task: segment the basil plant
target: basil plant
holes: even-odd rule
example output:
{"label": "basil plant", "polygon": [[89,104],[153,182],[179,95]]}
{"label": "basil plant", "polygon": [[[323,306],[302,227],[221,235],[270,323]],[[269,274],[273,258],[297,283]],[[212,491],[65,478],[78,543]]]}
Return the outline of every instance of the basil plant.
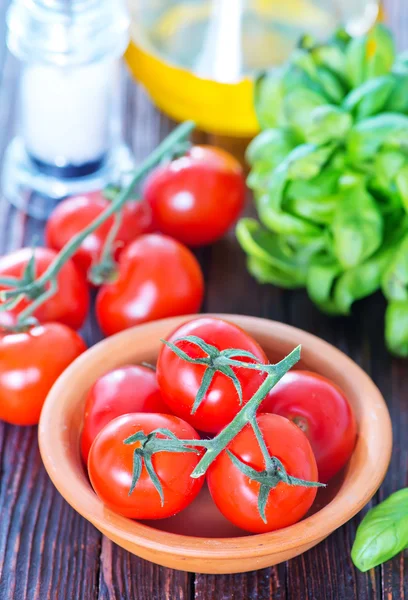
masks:
{"label": "basil plant", "polygon": [[343,31],[338,31],[329,42],[321,44],[308,37],[303,38],[285,66],[258,78],[254,102],[262,132],[248,146],[247,157],[251,167],[247,183],[253,191],[259,220],[244,218],[237,225],[237,237],[248,258],[248,269],[260,283],[270,283],[286,288],[306,288],[311,299],[322,311],[331,315],[349,315],[354,302],[382,289],[388,303],[385,318],[385,334],[388,349],[397,355],[408,356],[408,53],[396,56],[392,35],[382,24],[363,37],[351,38]]}

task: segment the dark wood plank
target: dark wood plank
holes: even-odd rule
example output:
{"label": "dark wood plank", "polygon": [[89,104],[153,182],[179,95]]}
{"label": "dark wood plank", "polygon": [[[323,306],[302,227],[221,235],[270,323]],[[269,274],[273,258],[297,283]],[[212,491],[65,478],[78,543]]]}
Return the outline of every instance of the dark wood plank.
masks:
{"label": "dark wood plank", "polygon": [[103,537],[100,561],[99,590],[98,600],[126,600],[130,599],[141,600],[189,600],[190,596],[189,574],[161,567],[132,555]]}

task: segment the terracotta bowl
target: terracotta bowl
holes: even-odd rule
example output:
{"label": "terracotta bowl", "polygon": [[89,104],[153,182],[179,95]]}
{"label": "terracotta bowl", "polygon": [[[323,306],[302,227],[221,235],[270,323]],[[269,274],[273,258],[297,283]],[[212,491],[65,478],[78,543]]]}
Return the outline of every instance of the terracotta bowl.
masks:
{"label": "terracotta bowl", "polygon": [[202,573],[231,573],[257,569],[277,564],[300,554],[314,546],[355,515],[371,498],[381,484],[389,464],[392,445],[392,432],[389,414],[380,392],[368,376],[350,359],[331,345],[299,329],[264,319],[232,315],[218,315],[239,325],[255,337],[273,362],[290,352],[298,344],[302,344],[302,359],[299,366],[321,373],[336,382],[345,392],[354,409],[359,424],[359,437],[353,456],[342,474],[319,494],[312,511],[300,522],[282,530],[266,534],[250,535],[229,524],[213,505],[205,488],[193,504],[177,516],[160,521],[136,522],[114,513],[102,504],[93,491],[80,458],[79,442],[85,394],[96,379],[109,370],[125,364],[155,361],[160,347],[159,339],[166,336],[179,325],[193,317],[180,317],[163,320],[130,329],[101,342],[79,357],[62,375],[51,390],[43,410],[39,430],[40,449],[45,466],[54,484],[70,505],[105,535],[119,545],[141,557],[167,567]]}

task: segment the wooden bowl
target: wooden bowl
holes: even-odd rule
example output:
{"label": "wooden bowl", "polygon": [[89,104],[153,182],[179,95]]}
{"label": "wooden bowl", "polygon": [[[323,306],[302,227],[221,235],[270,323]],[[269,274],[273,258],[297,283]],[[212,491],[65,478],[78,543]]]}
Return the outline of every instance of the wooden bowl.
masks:
{"label": "wooden bowl", "polygon": [[274,362],[290,352],[298,344],[302,344],[302,359],[300,365],[330,378],[344,390],[355,412],[359,429],[359,437],[352,457],[344,471],[323,493],[319,492],[314,508],[303,520],[290,527],[266,534],[250,535],[229,524],[213,505],[206,488],[191,506],[175,517],[159,521],[137,522],[121,516],[106,508],[94,493],[81,462],[79,444],[85,395],[90,386],[107,371],[125,364],[155,361],[160,347],[159,339],[167,336],[179,325],[193,317],[180,317],[163,320],[132,328],[101,342],[79,357],[61,376],[52,389],[45,403],[39,427],[40,450],[46,468],[54,484],[70,505],[111,540],[140,557],[170,568],[203,573],[230,573],[258,569],[277,564],[300,554],[317,544],[361,510],[380,486],[389,464],[392,445],[392,432],[389,414],[381,394],[370,378],[346,355],[319,338],[293,327],[264,319],[233,315],[217,315],[237,324],[254,336]]}

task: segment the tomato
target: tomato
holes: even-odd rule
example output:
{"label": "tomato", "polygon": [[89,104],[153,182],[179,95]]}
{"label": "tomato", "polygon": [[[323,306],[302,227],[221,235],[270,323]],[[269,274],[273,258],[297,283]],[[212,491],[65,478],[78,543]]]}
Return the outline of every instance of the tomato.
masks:
{"label": "tomato", "polygon": [[150,412],[165,413],[170,411],[162,399],[158,386],[155,372],[148,367],[129,365],[110,371],[98,379],[88,393],[86,401],[84,423],[81,440],[81,449],[84,462],[87,463],[89,451],[93,441],[98,433],[108,422],[121,415],[128,413]]}
{"label": "tomato", "polygon": [[89,452],[88,469],[91,482],[96,493],[104,504],[116,512],[128,517],[138,519],[155,519],[169,517],[184,509],[197,495],[201,488],[205,478],[194,479],[190,476],[203,453],[183,452],[176,453],[163,451],[152,454],[152,464],[163,489],[164,502],[162,507],[159,494],[148,473],[143,459],[141,474],[133,492],[129,494],[131,488],[134,456],[134,451],[140,444],[125,445],[124,440],[141,430],[147,435],[158,428],[168,429],[180,439],[199,439],[198,435],[189,424],[174,416],[159,414],[138,414],[121,415],[106,425],[97,436]]}
{"label": "tomato", "polygon": [[357,433],[355,417],[346,397],[340,388],[329,380],[315,373],[304,371],[291,371],[285,375],[279,383],[270,392],[259,409],[263,412],[272,412],[283,416],[291,420],[296,424],[306,433],[315,454],[319,472],[319,481],[326,482],[340,470],[349,459],[354,449]]}
{"label": "tomato", "polygon": [[[191,413],[206,367],[202,365],[192,364],[180,358],[167,346],[163,345],[158,358],[157,367],[157,378],[163,398],[173,413],[187,421],[197,429],[210,433],[217,433],[230,422],[240,409],[239,397],[232,380],[220,372],[216,373],[201,404],[194,414]],[[220,350],[235,348],[251,352],[257,357],[261,363],[268,364],[268,359],[260,346],[244,331],[234,324],[212,317],[203,317],[189,322],[178,328],[168,339],[194,359],[207,355],[198,346],[190,342],[176,342],[179,338],[190,335],[196,336]],[[241,385],[244,404],[253,396],[265,378],[265,374],[253,370],[233,367]],[[235,359],[247,362],[255,362],[247,358],[236,357]]]}
{"label": "tomato", "polygon": [[[267,532],[289,526],[300,520],[313,504],[317,491],[317,487],[309,487],[289,485],[281,481],[269,493],[265,508],[266,524],[261,518],[258,507],[258,497],[260,489],[260,483],[243,474],[234,464],[225,449],[211,465],[207,473],[207,481],[212,498],[219,509],[232,523],[245,530],[255,533]],[[309,481],[316,482],[318,473],[315,458],[309,442],[304,433],[291,422],[283,417],[271,414],[258,414],[257,421],[270,455],[280,460],[289,476]],[[247,424],[226,448],[242,462],[260,472],[265,470],[265,461],[251,425]]]}
{"label": "tomato", "polygon": [[202,302],[204,290],[203,278],[199,264],[189,249],[171,238],[154,234],[148,234],[140,237],[126,248],[119,258],[117,280],[103,286],[98,293],[96,303],[96,312],[98,323],[105,334],[110,335],[137,324],[161,318],[197,312]]}
{"label": "tomato", "polygon": [[145,184],[143,196],[152,208],[154,224],[158,230],[179,240],[189,246],[198,246],[212,243],[221,238],[236,220],[243,208],[245,199],[245,182],[241,165],[228,153],[212,146],[194,146],[186,155],[159,167],[152,171]]}
{"label": "tomato", "polygon": [[[71,197],[61,202],[55,209],[48,220],[45,231],[45,238],[48,246],[58,251],[75,235],[95,220],[109,205],[110,201],[105,198],[102,192],[98,191],[82,195]],[[116,239],[116,250],[113,258],[117,259],[125,246],[142,234],[151,230],[152,218],[150,207],[145,202],[128,201],[123,208],[121,224]],[[90,267],[100,259],[102,250],[108,234],[114,222],[114,216],[107,220],[83,241],[73,258],[74,263],[86,274]]]}
{"label": "tomato", "polygon": [[[89,289],[85,278],[78,270],[72,261],[68,260],[63,266],[57,278],[58,286],[57,292],[40,306],[33,314],[41,322],[60,322],[74,329],[79,329],[86,319],[89,307]],[[0,277],[14,277],[21,278],[27,265],[31,258],[33,250],[29,248],[22,248],[4,256],[0,257]],[[54,250],[37,246],[35,250],[35,277],[42,275],[54,260],[57,254]],[[24,298],[10,312],[15,315],[21,312],[31,301]],[[0,291],[8,288],[5,286],[0,286]],[[4,316],[0,322],[5,323]]]}
{"label": "tomato", "polygon": [[43,325],[35,326],[27,331],[16,333],[3,333],[0,337],[0,419],[16,425],[33,425],[38,423],[42,407],[48,393],[59,376],[73,360],[86,350],[86,346],[81,337],[73,330],[59,323],[49,323]]}

